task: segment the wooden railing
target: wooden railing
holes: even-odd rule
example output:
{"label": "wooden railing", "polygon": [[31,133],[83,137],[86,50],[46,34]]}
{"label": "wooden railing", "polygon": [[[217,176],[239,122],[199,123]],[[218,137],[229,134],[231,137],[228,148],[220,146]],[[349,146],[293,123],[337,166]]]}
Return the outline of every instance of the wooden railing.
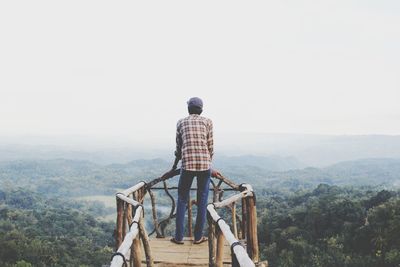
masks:
{"label": "wooden railing", "polygon": [[140,241],[141,239],[145,250],[147,266],[154,266],[149,244],[148,235],[146,232],[143,222],[144,209],[142,204],[144,195],[144,191],[146,183],[144,182],[139,182],[138,184],[128,189],[116,194],[117,206],[116,246],[118,251],[112,256],[111,267],[122,266],[141,266],[141,248]]}
{"label": "wooden railing", "polygon": [[[116,194],[117,208],[117,219],[115,235],[117,251],[113,255],[111,261],[111,267],[130,266],[141,266],[142,256],[142,243],[145,255],[146,265],[150,267],[155,265],[149,242],[149,236],[155,233],[157,238],[165,236],[165,229],[175,216],[175,200],[169,191],[178,189],[175,187],[168,187],[167,180],[179,174],[181,170],[175,170],[147,183],[142,181],[134,186]],[[209,244],[209,266],[223,266],[223,257],[224,239],[231,245],[232,266],[267,266],[259,261],[259,251],[257,234],[256,198],[251,186],[247,184],[238,185],[217,172],[211,172],[215,175],[211,180],[213,196],[213,202],[207,206]],[[171,208],[167,217],[161,220],[157,217],[156,198],[152,190],[163,190],[171,201]],[[143,205],[144,197],[148,192],[152,210],[152,220],[154,229],[148,234],[144,226],[144,209]],[[189,199],[188,206],[188,234],[192,237],[192,206],[196,201]],[[216,209],[227,208],[232,219],[229,224],[219,216]],[[223,194],[227,191],[239,192],[223,200]],[[241,209],[237,213],[236,202],[241,202]],[[155,187],[161,182],[163,187]]]}
{"label": "wooden railing", "polygon": [[[239,193],[219,202],[210,203],[207,207],[208,212],[209,236],[209,260],[210,266],[223,266],[224,244],[224,238],[226,239],[231,247],[232,266],[241,266],[250,267],[255,266],[254,262],[259,262],[259,251],[257,237],[257,224],[255,206],[255,195],[251,186],[247,184],[244,184],[239,187],[244,190]],[[242,226],[242,239],[247,238],[247,252],[238,239],[238,235],[236,229],[236,201],[241,200],[247,203],[241,207],[245,207],[244,218],[242,216],[242,222],[246,222]],[[220,217],[216,211],[216,208],[228,207],[230,204],[232,213],[233,234],[228,225],[223,218]]]}

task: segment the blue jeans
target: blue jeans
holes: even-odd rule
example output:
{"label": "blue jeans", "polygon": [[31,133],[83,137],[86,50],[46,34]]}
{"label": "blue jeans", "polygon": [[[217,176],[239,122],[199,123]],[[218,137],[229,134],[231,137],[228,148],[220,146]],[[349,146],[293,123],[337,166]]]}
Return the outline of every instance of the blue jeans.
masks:
{"label": "blue jeans", "polygon": [[179,241],[183,240],[184,232],[184,219],[188,201],[190,194],[190,190],[193,180],[196,175],[197,178],[197,214],[194,233],[195,240],[200,240],[202,236],[203,231],[206,217],[206,208],[208,200],[210,177],[211,173],[210,169],[205,171],[188,171],[182,169],[181,171],[178,188],[178,196],[176,218],[176,226],[175,239]]}

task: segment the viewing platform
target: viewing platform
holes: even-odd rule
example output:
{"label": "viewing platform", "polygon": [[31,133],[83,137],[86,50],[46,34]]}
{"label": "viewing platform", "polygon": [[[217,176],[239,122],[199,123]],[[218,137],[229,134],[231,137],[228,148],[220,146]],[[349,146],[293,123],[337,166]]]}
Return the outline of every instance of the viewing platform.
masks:
{"label": "viewing platform", "polygon": [[[184,239],[184,244],[175,244],[170,241],[171,230],[166,235],[166,227],[175,220],[175,199],[170,191],[177,190],[176,186],[168,186],[167,181],[180,173],[180,169],[166,173],[160,177],[149,182],[142,181],[135,185],[116,194],[117,208],[117,215],[115,235],[116,241],[116,251],[111,258],[111,267],[164,266],[215,266],[268,267],[267,261],[260,262],[257,230],[256,197],[250,184],[237,184],[217,172],[212,172],[210,191],[212,192],[212,202],[207,205],[208,240],[200,244],[193,244],[193,208],[196,204],[196,200],[190,198],[187,204],[187,235]],[[170,199],[169,214],[160,220],[160,205],[157,205],[156,197],[161,197],[154,192],[165,194]],[[165,197],[162,201],[165,215]],[[153,231],[147,232],[150,223]],[[146,228],[144,217],[146,213]],[[163,186],[157,186],[160,182]],[[193,192],[197,188],[191,188]],[[151,215],[151,223],[148,221]],[[218,214],[223,214],[224,218]]]}

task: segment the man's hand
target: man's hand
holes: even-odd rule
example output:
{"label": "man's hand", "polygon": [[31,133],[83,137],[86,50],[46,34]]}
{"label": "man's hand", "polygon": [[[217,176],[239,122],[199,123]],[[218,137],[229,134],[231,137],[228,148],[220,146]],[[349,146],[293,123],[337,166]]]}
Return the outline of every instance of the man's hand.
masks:
{"label": "man's hand", "polygon": [[180,173],[180,169],[174,169],[176,170],[171,170],[163,174],[162,177],[163,179],[167,179],[177,175]]}
{"label": "man's hand", "polygon": [[176,157],[173,165],[171,171],[173,171],[177,169],[177,166],[180,159],[177,157]]}
{"label": "man's hand", "polygon": [[211,177],[215,178],[222,177],[222,175],[218,170],[212,169],[211,170]]}

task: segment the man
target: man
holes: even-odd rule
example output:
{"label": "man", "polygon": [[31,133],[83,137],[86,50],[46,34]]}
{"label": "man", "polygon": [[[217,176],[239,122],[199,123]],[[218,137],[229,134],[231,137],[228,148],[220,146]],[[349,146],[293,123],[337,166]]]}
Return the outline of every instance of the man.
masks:
{"label": "man", "polygon": [[173,168],[174,171],[177,167],[177,163],[181,160],[181,170],[178,188],[178,196],[176,218],[176,228],[175,237],[170,240],[177,244],[183,244],[184,226],[184,220],[186,209],[190,194],[190,189],[195,176],[197,179],[197,214],[194,233],[194,244],[200,244],[208,239],[202,235],[206,217],[206,207],[208,200],[209,187],[211,171],[211,163],[213,155],[213,125],[210,119],[200,116],[203,110],[203,103],[201,99],[197,97],[193,97],[187,101],[189,116],[178,121],[177,125],[176,140],[175,162]]}

